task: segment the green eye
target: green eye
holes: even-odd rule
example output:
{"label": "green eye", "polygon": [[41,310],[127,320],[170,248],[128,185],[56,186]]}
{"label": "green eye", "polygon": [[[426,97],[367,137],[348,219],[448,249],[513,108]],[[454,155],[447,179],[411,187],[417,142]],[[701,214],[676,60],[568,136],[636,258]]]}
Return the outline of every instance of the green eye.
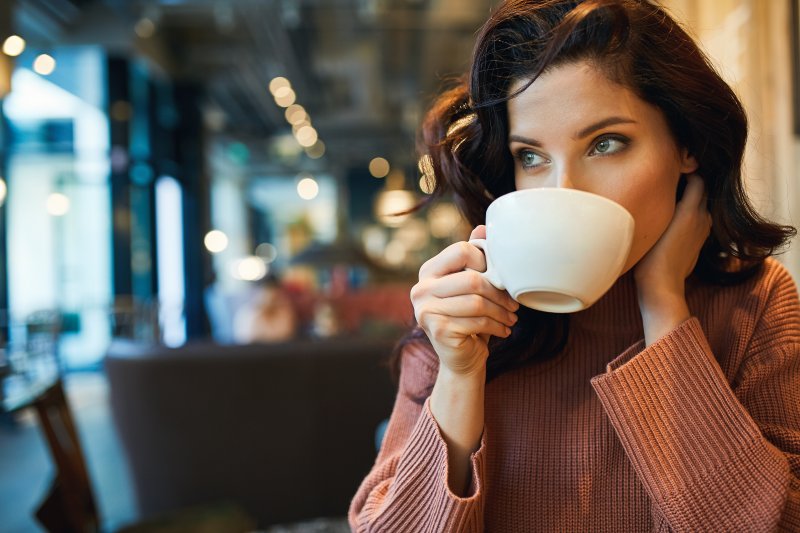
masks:
{"label": "green eye", "polygon": [[608,136],[600,139],[594,144],[591,153],[597,155],[608,155],[622,151],[628,146],[629,140],[621,136]]}
{"label": "green eye", "polygon": [[538,154],[532,151],[528,150],[523,150],[517,154],[517,158],[520,162],[522,168],[527,169],[535,168],[547,162],[545,158]]}

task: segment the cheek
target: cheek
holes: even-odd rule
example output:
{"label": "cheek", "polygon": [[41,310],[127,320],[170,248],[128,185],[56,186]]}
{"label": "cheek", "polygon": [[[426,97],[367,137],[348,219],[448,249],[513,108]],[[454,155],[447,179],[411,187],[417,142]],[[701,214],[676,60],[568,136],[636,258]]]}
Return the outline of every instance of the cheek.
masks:
{"label": "cheek", "polygon": [[656,180],[646,180],[635,191],[629,190],[621,204],[630,211],[635,221],[635,228],[632,246],[625,270],[627,270],[636,264],[655,244],[669,225],[675,212],[675,191],[680,173],[676,173],[675,178],[663,174]]}

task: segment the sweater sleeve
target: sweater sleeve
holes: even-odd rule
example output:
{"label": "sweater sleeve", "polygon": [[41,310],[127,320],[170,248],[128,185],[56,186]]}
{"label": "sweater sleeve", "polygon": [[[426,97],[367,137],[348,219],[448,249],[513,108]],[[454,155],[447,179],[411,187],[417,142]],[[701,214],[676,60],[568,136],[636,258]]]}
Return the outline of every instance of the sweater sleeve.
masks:
{"label": "sweater sleeve", "polygon": [[591,382],[634,468],[663,519],[672,531],[800,531],[800,307],[795,286],[787,272],[781,270],[769,293],[767,303],[745,347],[744,359],[730,384],[714,356],[698,320],[693,317],[647,348],[641,343],[608,364],[607,372],[594,378]]}
{"label": "sweater sleeve", "polygon": [[447,447],[429,407],[429,394],[436,376],[437,366],[431,359],[429,351],[420,346],[408,345],[403,350],[400,384],[395,404],[376,463],[359,488],[351,503],[348,515],[350,526],[354,532],[385,532],[404,531],[427,532],[483,532],[485,432],[479,448],[471,457],[470,489],[467,497],[459,497],[450,491],[447,481],[448,456]]}

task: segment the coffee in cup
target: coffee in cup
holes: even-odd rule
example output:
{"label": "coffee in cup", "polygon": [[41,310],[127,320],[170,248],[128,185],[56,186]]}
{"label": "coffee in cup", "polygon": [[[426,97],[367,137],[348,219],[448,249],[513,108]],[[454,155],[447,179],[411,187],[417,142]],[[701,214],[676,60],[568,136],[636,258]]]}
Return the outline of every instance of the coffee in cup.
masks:
{"label": "coffee in cup", "polygon": [[515,191],[497,198],[488,208],[486,218],[487,239],[474,239],[469,242],[482,249],[486,255],[487,271],[481,274],[494,286],[509,293],[519,303],[533,309],[555,313],[570,313],[588,308],[610,289],[622,272],[631,248],[634,230],[634,219],[626,209],[605,197],[573,189],[540,188]]}

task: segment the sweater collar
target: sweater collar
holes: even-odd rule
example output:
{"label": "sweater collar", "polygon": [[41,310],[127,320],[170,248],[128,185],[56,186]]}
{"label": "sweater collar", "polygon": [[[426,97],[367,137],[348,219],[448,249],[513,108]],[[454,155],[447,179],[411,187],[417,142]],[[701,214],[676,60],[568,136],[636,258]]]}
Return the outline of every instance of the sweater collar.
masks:
{"label": "sweater collar", "polygon": [[611,335],[619,334],[624,335],[643,334],[641,315],[638,303],[636,284],[631,270],[619,278],[607,293],[589,308],[571,315],[571,324],[580,329]]}

